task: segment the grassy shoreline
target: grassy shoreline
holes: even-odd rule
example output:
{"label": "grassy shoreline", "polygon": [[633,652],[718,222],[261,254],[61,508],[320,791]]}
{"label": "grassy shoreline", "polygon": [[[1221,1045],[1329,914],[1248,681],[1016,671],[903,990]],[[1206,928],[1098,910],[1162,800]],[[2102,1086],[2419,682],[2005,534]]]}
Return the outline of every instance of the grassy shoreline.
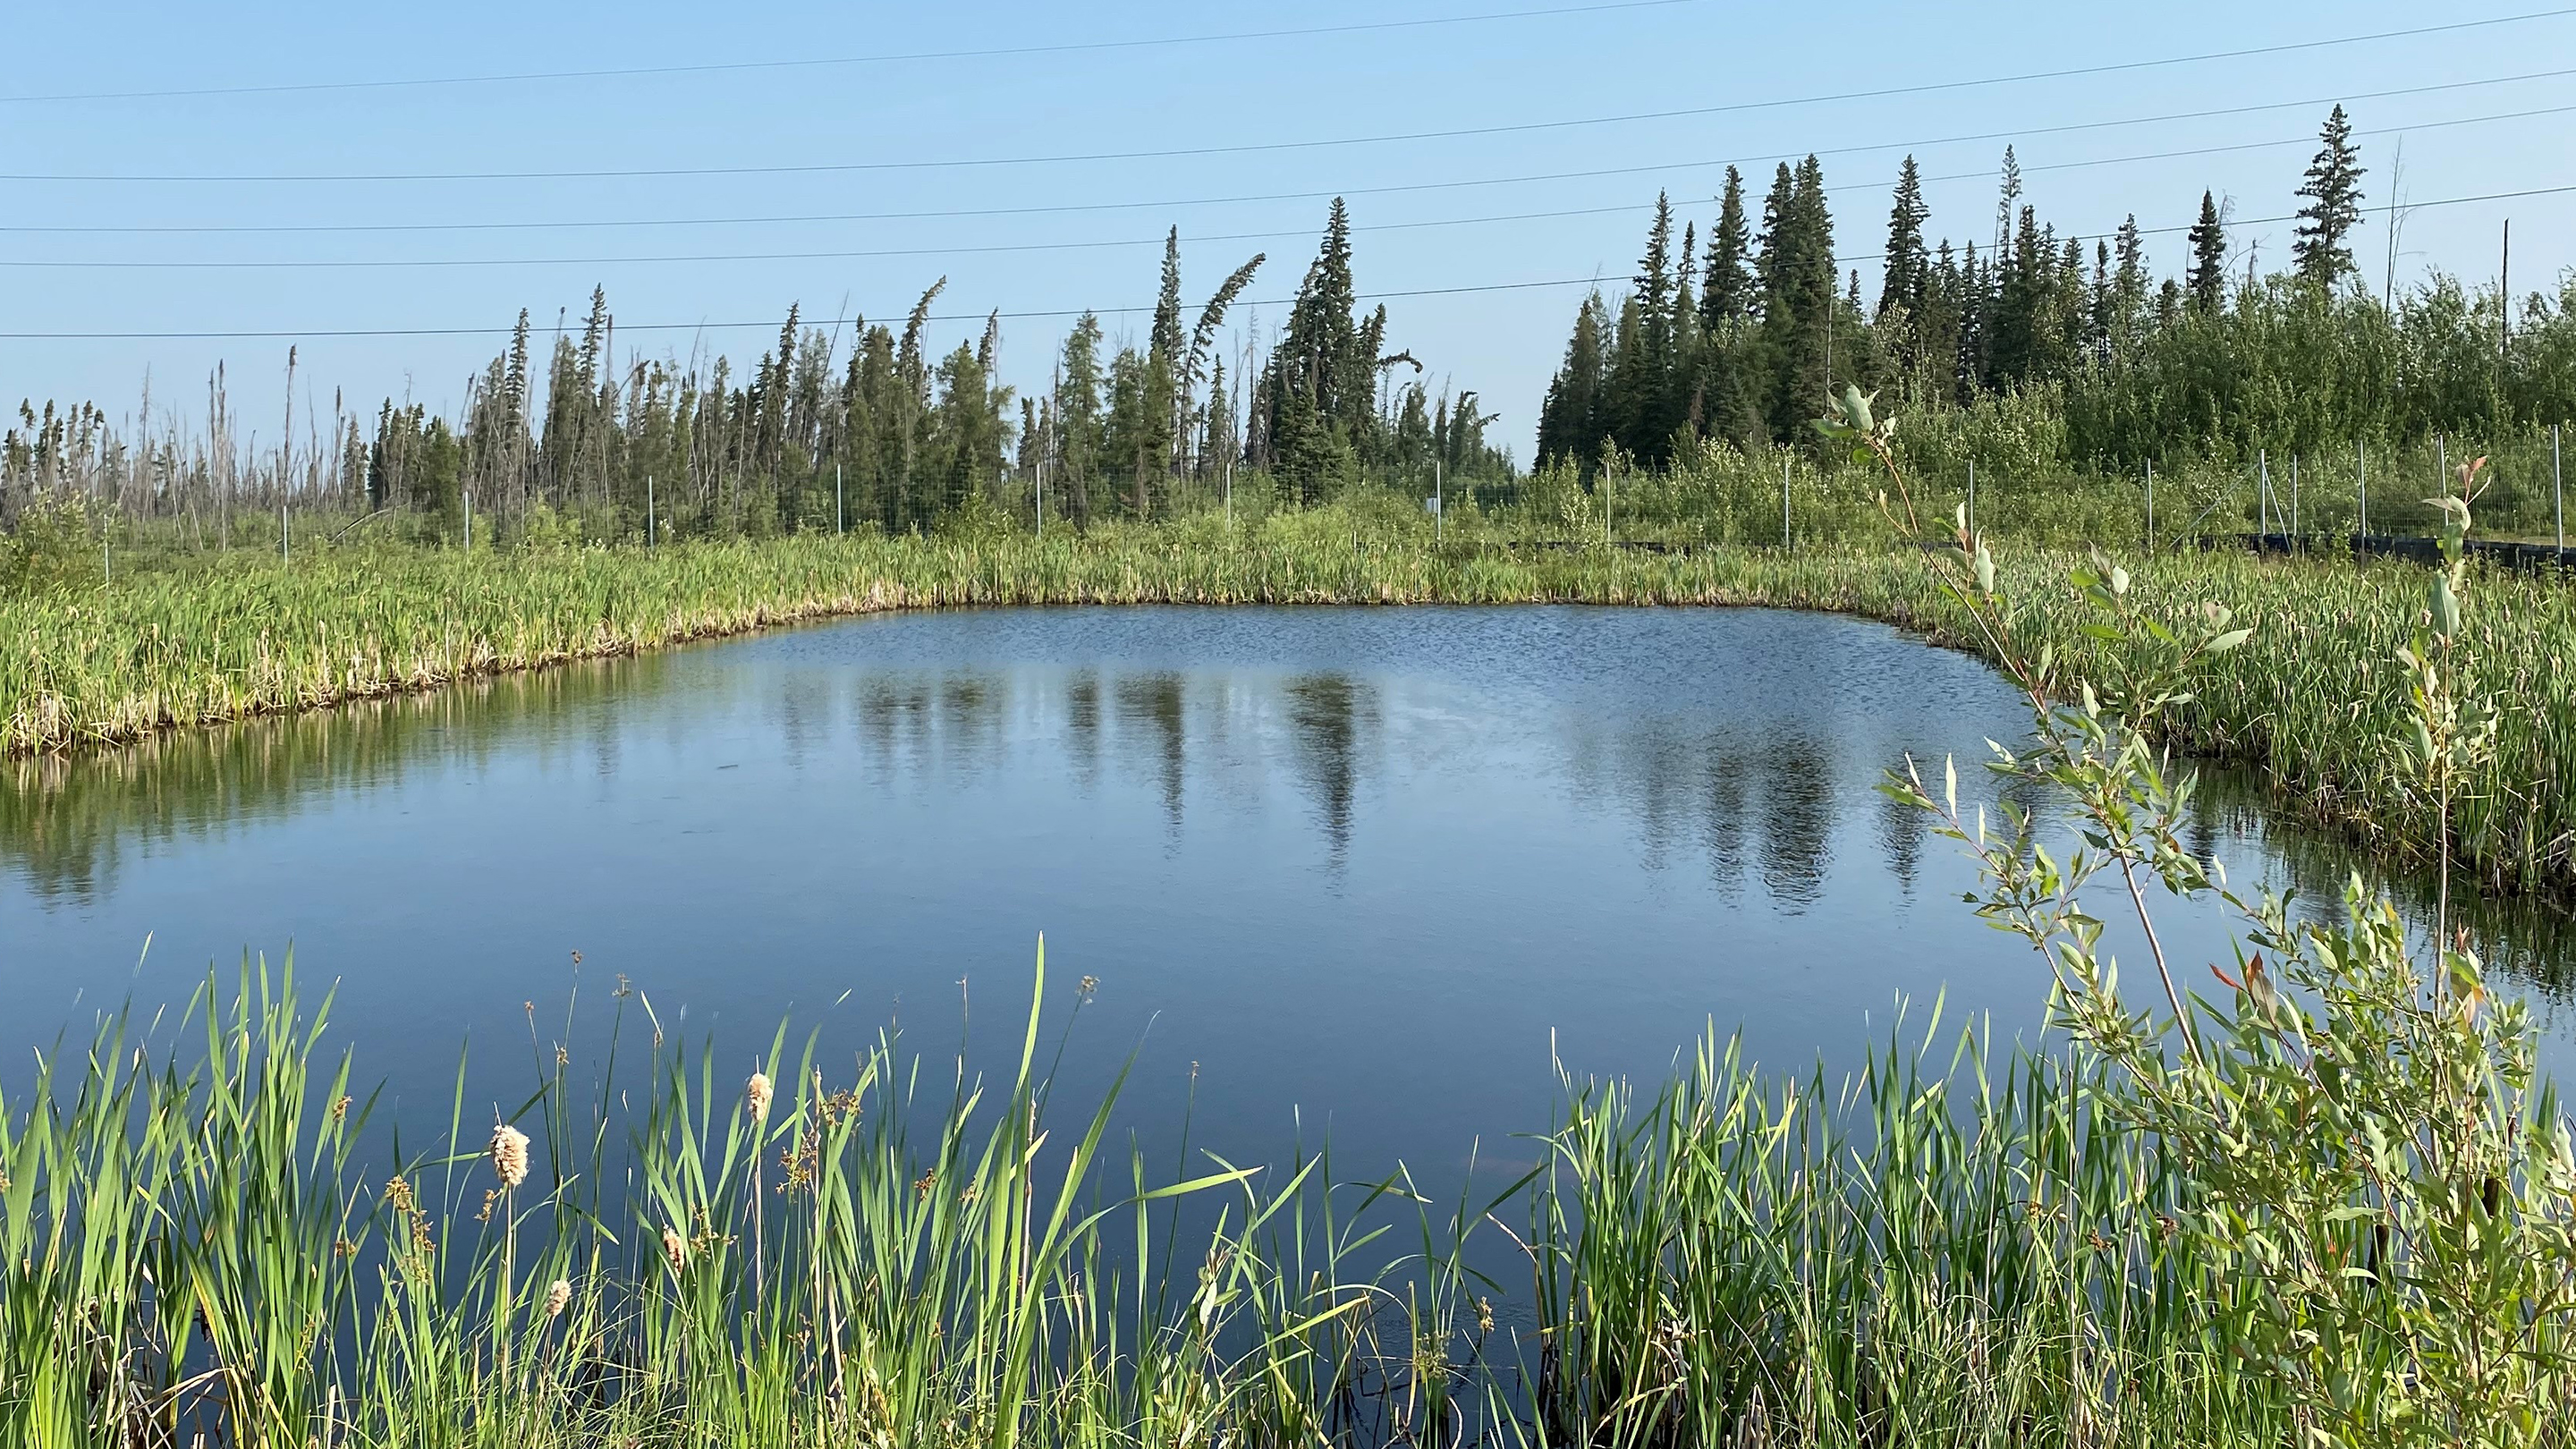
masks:
{"label": "grassy shoreline", "polygon": [[[1041,959],[1020,1066],[947,1092],[947,1071],[875,1039],[847,1057],[779,1031],[753,1080],[716,1079],[704,1054],[657,1036],[648,1060],[544,1064],[505,1135],[460,1084],[444,1134],[396,1161],[367,1146],[374,1098],[286,973],[206,986],[169,1038],[122,1019],[44,1059],[36,1088],[0,1116],[0,1440],[54,1446],[321,1444],[526,1446],[1475,1443],[1710,1444],[2276,1443],[2288,1427],[2281,1396],[2227,1352],[2221,1327],[2241,1291],[2158,1235],[2175,1183],[2151,1146],[2109,1122],[2100,1083],[2039,1059],[1931,1037],[1885,1045],[1851,1085],[1765,1073],[1709,1037],[1660,1089],[1569,1079],[1538,1170],[1490,1201],[1431,1201],[1408,1180],[1341,1182],[1326,1156],[1253,1166],[1149,1164],[1104,1135],[1110,1101],[1050,1105],[1039,1027],[1068,1025],[1088,990],[1048,989]],[[1466,1247],[1508,1233],[1530,1276],[1497,1282],[1472,1268]]]}
{"label": "grassy shoreline", "polygon": [[[481,552],[377,548],[133,577],[108,587],[0,602],[0,637],[23,641],[0,659],[0,748],[18,755],[124,744],[167,730],[287,712],[832,617],[907,609],[1041,605],[1198,604],[1346,605],[1572,603],[1630,606],[1767,606],[1848,613],[1908,629],[1939,645],[1983,650],[1918,553],[1889,547],[1717,548],[1662,554],[1448,542],[1319,509],[1232,531],[1206,519],[1045,540],[999,531],[963,538],[802,537],[639,550],[594,548]],[[2179,747],[2260,770],[2287,807],[2400,859],[2432,855],[2435,813],[2381,769],[2382,743],[2403,724],[2403,680],[2389,662],[2420,614],[2423,572],[2405,563],[2262,559],[2210,552],[2137,564],[2143,604],[2176,619],[2216,601],[2257,626],[2254,642],[2212,669],[2175,723]],[[2476,620],[2480,688],[2508,706],[2495,762],[2453,820],[2453,853],[2489,892],[2576,889],[2576,670],[2576,609],[2559,585],[2497,573],[2485,587],[2495,605]],[[2034,636],[2090,666],[2105,646],[2086,634],[2087,613],[2062,582],[2071,552],[2010,549],[2001,561]]]}

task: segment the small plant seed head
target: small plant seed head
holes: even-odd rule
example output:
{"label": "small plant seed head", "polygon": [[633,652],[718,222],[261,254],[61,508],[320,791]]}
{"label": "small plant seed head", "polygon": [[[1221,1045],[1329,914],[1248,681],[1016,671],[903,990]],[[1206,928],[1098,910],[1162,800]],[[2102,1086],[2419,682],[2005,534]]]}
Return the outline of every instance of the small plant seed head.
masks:
{"label": "small plant seed head", "polygon": [[491,1139],[489,1153],[495,1172],[505,1190],[515,1190],[527,1177],[529,1137],[508,1123],[497,1124]]}

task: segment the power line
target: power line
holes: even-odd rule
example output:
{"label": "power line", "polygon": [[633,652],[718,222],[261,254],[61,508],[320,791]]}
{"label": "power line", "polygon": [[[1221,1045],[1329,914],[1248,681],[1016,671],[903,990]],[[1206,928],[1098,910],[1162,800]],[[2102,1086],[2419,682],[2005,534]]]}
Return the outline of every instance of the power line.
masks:
{"label": "power line", "polygon": [[1561,130],[1933,93],[2046,80],[2078,78],[2447,33],[2576,15],[2574,8],[2400,30],[2040,72],[1649,112],[1352,137],[1145,150],[925,160],[573,170],[377,173],[0,173],[0,180],[20,182],[285,184],[292,183],[418,182],[671,178],[697,176],[818,174],[980,168],[1244,155]]}
{"label": "power line", "polygon": [[1454,26],[1490,22],[1601,14],[1703,3],[1699,0],[1617,0],[1611,3],[1331,25],[1114,40],[772,60],[502,73],[455,76],[282,83],[236,86],[0,95],[0,105],[318,93],[767,71],[1104,52],[1157,47],[1290,39]]}
{"label": "power line", "polygon": [[[405,268],[437,270],[521,266],[612,266],[873,259],[1139,248],[1163,245],[1160,235],[1092,240],[1039,241],[885,248],[576,257],[144,260],[122,259],[0,259],[0,270],[383,270]],[[1376,233],[1632,213],[1647,209],[1647,203],[1620,204],[1352,226],[1354,233]],[[2315,136],[2300,136],[2025,166],[2024,173],[2088,168],[2312,144]],[[2354,132],[2364,136],[2576,113],[2576,104]],[[1309,237],[1311,229],[1183,235],[1183,243],[1274,242]],[[1982,179],[1988,172],[1929,174],[1924,182]],[[1891,183],[1868,182],[1828,188],[1828,192],[1881,189]],[[1705,199],[1683,205],[1707,206]]]}
{"label": "power line", "polygon": [[[459,327],[208,330],[176,332],[0,332],[0,341],[296,340],[381,337],[509,336],[515,327]],[[1377,301],[1599,285],[1602,279],[1597,272],[1593,276],[1358,293],[1355,301]],[[1105,308],[1011,310],[927,315],[925,321],[979,322],[995,316],[1003,320],[1051,320],[1091,315],[1119,316],[1151,313],[1150,305]],[[2576,193],[2576,183],[2367,207],[2364,212],[2388,212]],[[620,332],[695,332],[779,327],[778,318],[749,321],[677,323],[618,323]],[[2234,219],[2227,224],[2238,227],[2296,220],[2295,213],[2280,216]],[[2187,232],[2194,223],[2140,229],[2142,236]],[[1837,255],[1835,263],[1879,260],[1882,253]],[[1286,306],[1293,297],[1239,302],[1241,306]],[[2068,236],[2065,240],[2090,240],[2115,234],[2108,232]]]}
{"label": "power line", "polygon": [[[0,225],[0,234],[45,235],[371,234],[832,223],[859,221],[965,219],[1301,201],[1654,174],[1792,159],[1799,155],[1841,156],[2217,118],[2352,102],[2405,97],[2576,76],[2576,67],[2374,91],[2046,126],[1824,148],[1818,151],[1364,187],[1157,200],[794,215],[609,220],[377,223],[90,225]],[[2377,135],[2555,112],[2537,111],[2367,129],[2355,134]],[[2214,153],[2243,147],[2216,147],[2136,158],[2152,159]],[[2047,170],[2111,163],[2077,162],[2023,168]]]}

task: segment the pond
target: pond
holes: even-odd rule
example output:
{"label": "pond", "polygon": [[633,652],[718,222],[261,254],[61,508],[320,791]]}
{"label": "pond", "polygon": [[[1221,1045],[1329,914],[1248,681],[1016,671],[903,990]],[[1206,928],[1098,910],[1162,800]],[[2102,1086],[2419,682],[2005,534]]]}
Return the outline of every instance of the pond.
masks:
{"label": "pond", "polygon": [[[1258,1158],[1330,1140],[1338,1172],[1528,1162],[1566,1072],[1657,1078],[1711,1025],[1772,1066],[1841,1072],[1892,1031],[1989,1017],[1999,1039],[2037,1036],[2046,968],[1959,903],[1975,879],[1954,848],[1874,787],[1904,756],[1973,760],[2026,725],[2018,701],[1983,665],[1866,621],[1768,610],[1112,608],[863,618],[162,740],[128,752],[18,764],[0,796],[0,1037],[14,1085],[29,1054],[125,1002],[159,1008],[250,953],[293,957],[309,995],[334,982],[333,1026],[403,1121],[442,1127],[469,1042],[468,1118],[516,1105],[535,1057],[602,1054],[612,1019],[711,1043],[724,1078],[748,1072],[784,1019],[832,1074],[889,1024],[931,1061],[1000,1066],[1017,1045],[1042,931],[1054,1015],[1072,1013],[1080,977],[1097,979],[1064,1055],[1063,1090],[1088,1103],[1133,1056],[1123,1116],[1144,1137]],[[2329,899],[2351,862],[2329,843],[2273,826],[2245,792],[2214,787],[2194,829],[2239,883],[2294,880]],[[2558,1064],[2563,947],[2547,912],[2521,911],[2482,925],[2544,1011]],[[2226,958],[2213,920],[2180,914],[2168,939],[2187,961]]]}

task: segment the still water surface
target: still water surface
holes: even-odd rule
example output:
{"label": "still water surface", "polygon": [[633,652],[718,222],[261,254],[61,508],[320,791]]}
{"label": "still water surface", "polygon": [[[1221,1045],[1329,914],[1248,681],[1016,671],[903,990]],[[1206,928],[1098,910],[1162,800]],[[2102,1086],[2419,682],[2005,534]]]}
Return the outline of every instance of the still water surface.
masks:
{"label": "still water surface", "polygon": [[[1525,1161],[1567,1071],[1657,1078],[1710,1022],[1780,1067],[1849,1066],[1897,1017],[1989,1015],[1999,1037],[2036,1035],[2046,979],[2039,961],[1958,903],[1974,879],[1953,848],[1873,788],[1902,757],[1974,759],[2025,722],[2010,692],[1978,663],[1853,619],[1774,611],[1513,608],[975,611],[862,619],[158,742],[127,753],[20,765],[0,796],[0,1039],[13,1062],[122,1002],[180,1002],[213,963],[292,950],[304,981],[338,983],[333,1018],[407,1121],[443,1126],[460,1046],[473,1045],[469,1118],[515,1104],[532,1055],[598,1050],[623,976],[668,1031],[712,1042],[729,1075],[748,1071],[783,1017],[819,1034],[827,1070],[892,1021],[929,1055],[997,1065],[1022,1021],[1040,931],[1057,1009],[1096,976],[1066,1060],[1067,1091],[1097,1090],[1133,1051],[1126,1118],[1143,1133],[1257,1157],[1326,1138],[1355,1170]],[[2198,836],[2232,871],[2331,891],[2350,862],[2242,804],[2215,803]],[[2526,912],[2507,931],[2514,964],[2556,1025],[2559,940]],[[2213,921],[2178,917],[2169,937],[2189,960],[2226,955]]]}

